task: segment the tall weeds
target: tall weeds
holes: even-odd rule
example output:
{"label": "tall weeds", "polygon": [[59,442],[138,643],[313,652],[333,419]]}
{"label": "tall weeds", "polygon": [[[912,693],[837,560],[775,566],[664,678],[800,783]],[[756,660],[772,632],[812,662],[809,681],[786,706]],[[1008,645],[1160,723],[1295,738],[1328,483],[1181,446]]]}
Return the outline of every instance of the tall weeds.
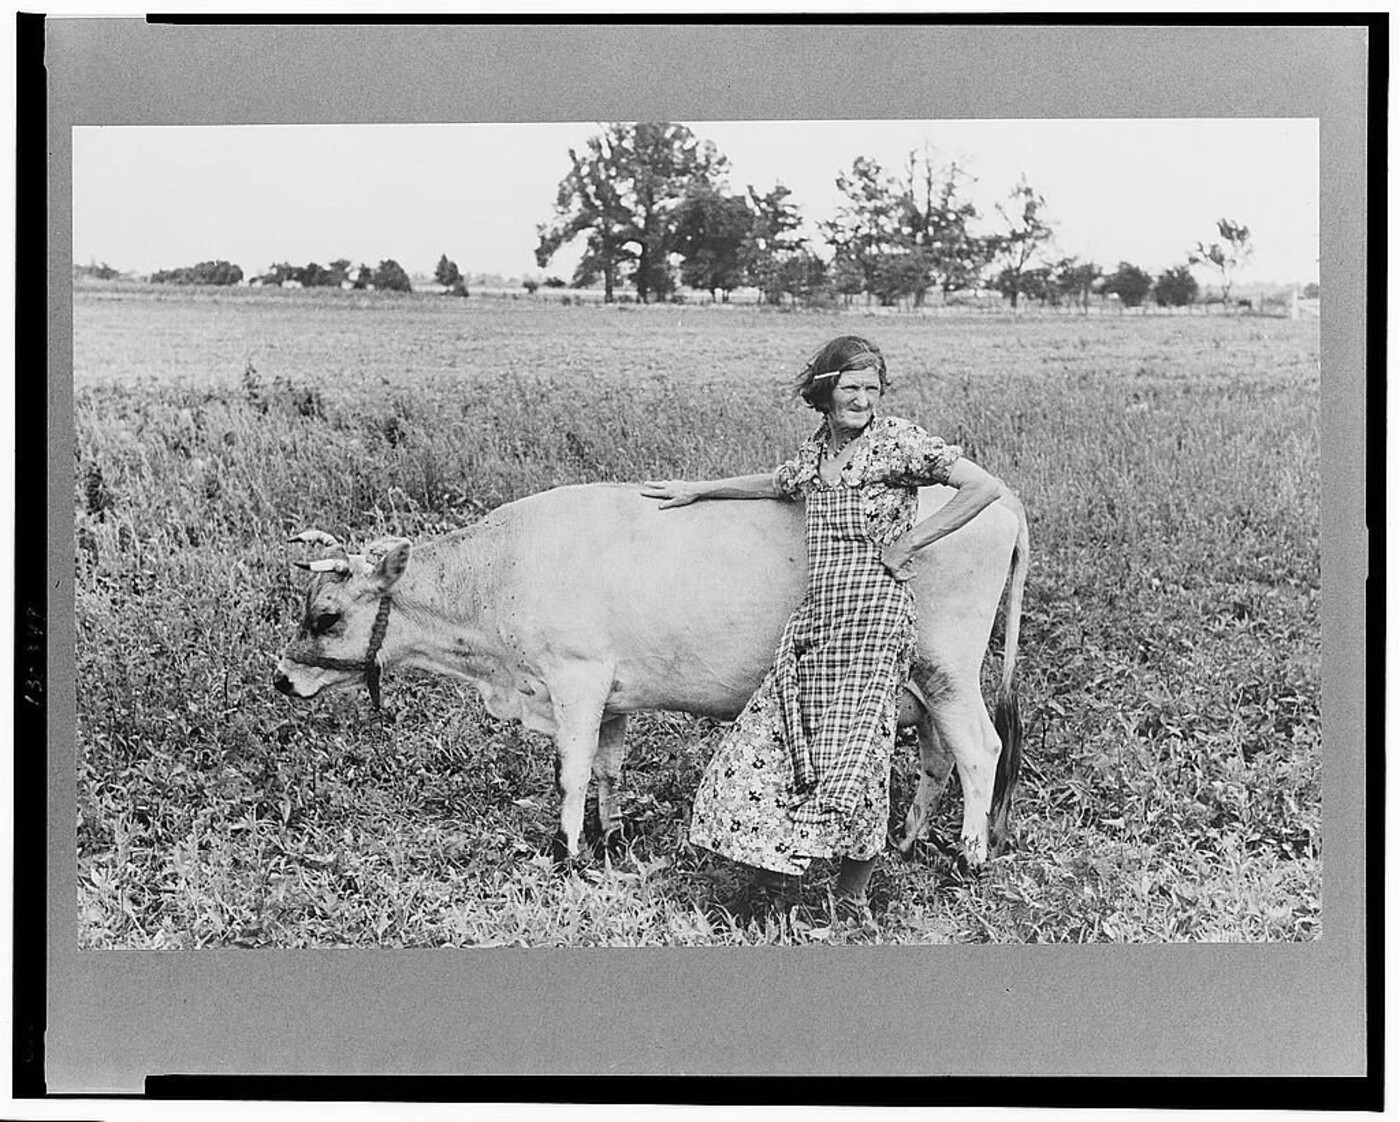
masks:
{"label": "tall weeds", "polygon": [[[1029,760],[1013,829],[1017,845],[976,885],[946,876],[936,842],[958,811],[950,797],[919,863],[884,867],[875,885],[889,938],[901,940],[1308,939],[1319,931],[1320,791],[1317,326],[1246,320],[877,320],[716,309],[550,309],[327,300],[82,302],[75,309],[75,540],[80,941],[89,946],[806,941],[829,936],[795,927],[716,928],[702,906],[730,874],[683,845],[683,819],[713,731],[709,723],[663,714],[638,720],[628,772],[627,810],[638,836],[631,863],[578,879],[557,878],[536,860],[555,816],[548,745],[488,716],[457,686],[404,674],[387,686],[399,721],[384,725],[344,693],[298,708],[267,688],[274,657],[294,627],[300,596],[283,539],[312,524],[360,540],[385,531],[421,538],[466,524],[501,503],[565,482],[730,475],[774,465],[816,422],[787,395],[788,374],[827,336],[854,329],[882,343],[896,384],[886,407],[943,434],[1016,489],[1030,511],[1033,565],[1020,663]],[[918,773],[906,744],[895,774],[895,815],[902,812]]]}

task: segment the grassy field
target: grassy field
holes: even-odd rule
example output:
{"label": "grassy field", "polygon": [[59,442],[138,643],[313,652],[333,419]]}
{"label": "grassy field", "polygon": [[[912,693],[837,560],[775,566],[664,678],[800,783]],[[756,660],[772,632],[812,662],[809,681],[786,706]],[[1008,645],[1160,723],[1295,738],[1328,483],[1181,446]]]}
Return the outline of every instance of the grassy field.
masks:
{"label": "grassy field", "polygon": [[[542,855],[557,820],[550,743],[490,717],[467,686],[405,671],[385,676],[386,720],[357,692],[295,704],[269,688],[274,661],[296,626],[302,576],[290,569],[286,532],[315,525],[358,542],[389,532],[420,539],[468,523],[498,504],[564,482],[723,475],[771,467],[815,422],[786,392],[795,367],[830,335],[864,332],[885,349],[895,385],[886,407],[954,440],[1021,494],[1031,516],[1032,558],[1019,676],[1029,742],[1012,846],[973,881],[953,876],[938,841],[956,837],[960,802],[953,784],[930,840],[909,863],[887,854],[871,887],[884,942],[1306,940],[1320,934],[1319,342],[1317,321],[1208,317],[943,315],[924,318],[686,306],[604,307],[333,292],[190,291],[91,286],[74,295],[78,939],[83,947],[554,945],[813,943],[845,936],[785,918],[739,928],[707,918],[705,905],[733,887],[734,871],[684,843],[689,800],[719,728],[678,714],[635,719],[623,801],[636,840],[626,858],[558,875]],[[900,740],[892,812],[901,818],[918,775],[915,744]],[[830,865],[816,864],[804,891],[818,902]]]}

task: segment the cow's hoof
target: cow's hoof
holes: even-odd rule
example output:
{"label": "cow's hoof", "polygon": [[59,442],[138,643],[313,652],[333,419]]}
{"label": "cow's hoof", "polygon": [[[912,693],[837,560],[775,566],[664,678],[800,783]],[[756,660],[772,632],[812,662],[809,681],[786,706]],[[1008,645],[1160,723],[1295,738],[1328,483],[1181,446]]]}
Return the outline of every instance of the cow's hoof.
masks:
{"label": "cow's hoof", "polygon": [[915,855],[917,838],[913,837],[900,838],[891,832],[887,836],[887,844],[896,851],[903,860],[912,861]]}
{"label": "cow's hoof", "polygon": [[980,881],[986,864],[981,860],[977,860],[965,852],[958,852],[952,856],[952,873],[955,880],[966,883],[975,883]]}
{"label": "cow's hoof", "polygon": [[634,840],[632,832],[625,824],[621,824],[609,830],[598,842],[597,851],[611,861],[618,862],[626,856]]}
{"label": "cow's hoof", "polygon": [[889,844],[904,861],[930,864],[951,863],[956,848],[937,826],[930,826],[915,836],[898,837],[892,833],[888,836]]}
{"label": "cow's hoof", "polygon": [[613,861],[622,860],[637,838],[637,834],[626,819],[619,818],[616,825],[611,826],[594,838],[594,853]]}
{"label": "cow's hoof", "polygon": [[555,833],[551,840],[549,850],[550,856],[556,869],[562,872],[567,872],[572,870],[577,862],[577,855],[570,851],[566,837],[562,830]]}

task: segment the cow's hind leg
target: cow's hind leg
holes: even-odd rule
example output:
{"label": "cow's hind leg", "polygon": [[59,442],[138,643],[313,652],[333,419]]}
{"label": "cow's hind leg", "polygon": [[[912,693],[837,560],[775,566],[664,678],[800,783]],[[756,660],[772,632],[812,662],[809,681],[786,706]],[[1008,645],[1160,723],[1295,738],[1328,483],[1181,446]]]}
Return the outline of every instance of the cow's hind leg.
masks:
{"label": "cow's hind leg", "polygon": [[938,736],[955,760],[963,796],[963,818],[960,841],[960,856],[972,869],[980,866],[988,857],[990,845],[990,818],[998,758],[1001,751],[1001,743],[983,702],[979,689],[975,681],[968,686],[951,688],[938,697],[932,708],[932,720]]}
{"label": "cow's hind leg", "polygon": [[918,736],[920,751],[920,775],[917,790],[906,815],[902,836],[897,843],[898,851],[906,858],[912,856],[915,843],[923,835],[928,823],[936,813],[954,765],[954,759],[939,736],[929,708],[921,703],[914,723]]}
{"label": "cow's hind leg", "polygon": [[554,840],[553,850],[556,860],[564,863],[577,858],[580,850],[588,781],[598,746],[603,708],[611,680],[611,673],[601,674],[596,667],[550,675],[550,686],[556,721],[556,783],[560,796],[560,831]]}
{"label": "cow's hind leg", "polygon": [[626,753],[627,716],[623,714],[604,719],[599,727],[598,745],[594,756],[592,769],[597,795],[597,814],[604,853],[616,855],[620,850],[623,840],[619,792],[621,771]]}

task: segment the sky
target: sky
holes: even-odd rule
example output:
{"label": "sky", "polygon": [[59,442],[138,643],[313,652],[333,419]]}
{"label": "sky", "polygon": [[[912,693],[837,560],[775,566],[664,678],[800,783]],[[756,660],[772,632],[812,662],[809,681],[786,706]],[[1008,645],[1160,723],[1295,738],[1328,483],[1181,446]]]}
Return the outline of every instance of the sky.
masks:
{"label": "sky", "polygon": [[[552,218],[557,185],[569,169],[567,152],[601,129],[597,121],[561,124],[156,126],[78,127],[73,132],[73,255],[75,264],[101,262],[139,274],[214,259],[231,260],[253,276],[276,261],[325,263],[340,257],[371,264],[393,257],[413,274],[430,274],[443,253],[469,274],[570,276],[580,249],[566,246],[543,271],[535,264],[536,227]],[[841,197],[834,178],[862,154],[896,173],[912,151],[929,149],[936,167],[955,159],[973,177],[967,192],[991,230],[996,200],[1005,198],[1022,175],[1046,200],[1046,214],[1056,229],[1053,256],[1078,255],[1111,269],[1123,259],[1155,272],[1183,262],[1195,242],[1218,240],[1215,219],[1226,217],[1249,226],[1256,250],[1237,282],[1304,283],[1318,279],[1319,193],[1318,129],[1316,119],[1130,119],[1103,120],[821,121],[683,122],[730,159],[729,188],[787,186],[815,237],[817,220],[831,217]]]}

